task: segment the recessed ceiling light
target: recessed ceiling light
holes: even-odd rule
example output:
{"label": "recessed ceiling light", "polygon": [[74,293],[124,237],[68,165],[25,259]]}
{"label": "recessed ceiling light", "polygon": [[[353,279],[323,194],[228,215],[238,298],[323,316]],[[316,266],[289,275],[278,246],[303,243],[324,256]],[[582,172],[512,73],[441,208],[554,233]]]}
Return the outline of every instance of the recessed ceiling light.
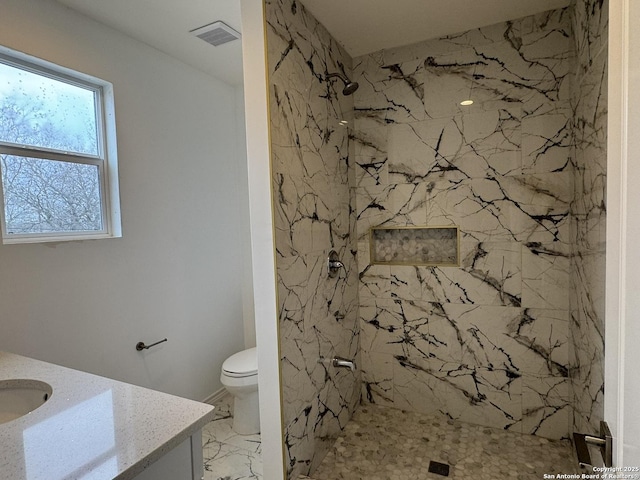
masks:
{"label": "recessed ceiling light", "polygon": [[459,102],[461,103],[459,104],[463,106],[468,106],[473,104],[474,102],[474,101],[470,99]]}

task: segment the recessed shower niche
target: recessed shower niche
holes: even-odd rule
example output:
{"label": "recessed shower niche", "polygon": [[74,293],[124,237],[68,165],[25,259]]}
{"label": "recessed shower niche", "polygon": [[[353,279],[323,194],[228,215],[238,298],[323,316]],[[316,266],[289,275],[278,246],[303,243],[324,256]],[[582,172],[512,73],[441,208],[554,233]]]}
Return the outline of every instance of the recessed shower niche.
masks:
{"label": "recessed shower niche", "polygon": [[423,227],[389,227],[371,228],[370,233],[371,264],[435,266],[459,266],[459,229],[455,226],[445,226],[441,227],[425,226]]}

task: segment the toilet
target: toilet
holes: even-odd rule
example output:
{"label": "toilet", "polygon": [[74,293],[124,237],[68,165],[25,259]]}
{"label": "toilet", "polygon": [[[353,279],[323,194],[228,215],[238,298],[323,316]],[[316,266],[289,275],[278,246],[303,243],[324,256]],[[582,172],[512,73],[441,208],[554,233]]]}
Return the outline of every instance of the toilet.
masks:
{"label": "toilet", "polygon": [[239,434],[246,435],[260,433],[258,392],[258,374],[256,348],[255,347],[237,353],[231,356],[223,363],[220,380],[226,389],[234,398],[233,430]]}

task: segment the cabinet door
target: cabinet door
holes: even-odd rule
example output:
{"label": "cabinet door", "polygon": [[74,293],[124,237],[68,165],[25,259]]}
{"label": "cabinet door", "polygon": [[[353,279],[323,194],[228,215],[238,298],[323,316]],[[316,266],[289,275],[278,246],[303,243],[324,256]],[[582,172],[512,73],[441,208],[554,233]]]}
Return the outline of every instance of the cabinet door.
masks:
{"label": "cabinet door", "polygon": [[145,470],[135,477],[135,480],[201,480],[204,475],[202,444],[202,435],[200,430],[192,436],[188,438],[155,462],[148,466]]}

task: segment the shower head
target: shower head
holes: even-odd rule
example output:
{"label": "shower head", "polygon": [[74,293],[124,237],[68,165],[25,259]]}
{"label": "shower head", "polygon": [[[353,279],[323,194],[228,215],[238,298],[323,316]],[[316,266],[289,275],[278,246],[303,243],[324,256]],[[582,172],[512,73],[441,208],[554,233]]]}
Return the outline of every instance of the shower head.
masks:
{"label": "shower head", "polygon": [[350,81],[345,84],[345,86],[343,90],[343,95],[347,96],[352,94],[359,88],[359,84],[356,82],[352,82]]}
{"label": "shower head", "polygon": [[343,75],[339,73],[328,73],[326,76],[326,80],[327,80],[333,77],[337,77],[343,81],[344,85],[343,92],[342,90],[343,95],[347,96],[352,94],[358,89],[359,85],[357,82],[353,82]]}

